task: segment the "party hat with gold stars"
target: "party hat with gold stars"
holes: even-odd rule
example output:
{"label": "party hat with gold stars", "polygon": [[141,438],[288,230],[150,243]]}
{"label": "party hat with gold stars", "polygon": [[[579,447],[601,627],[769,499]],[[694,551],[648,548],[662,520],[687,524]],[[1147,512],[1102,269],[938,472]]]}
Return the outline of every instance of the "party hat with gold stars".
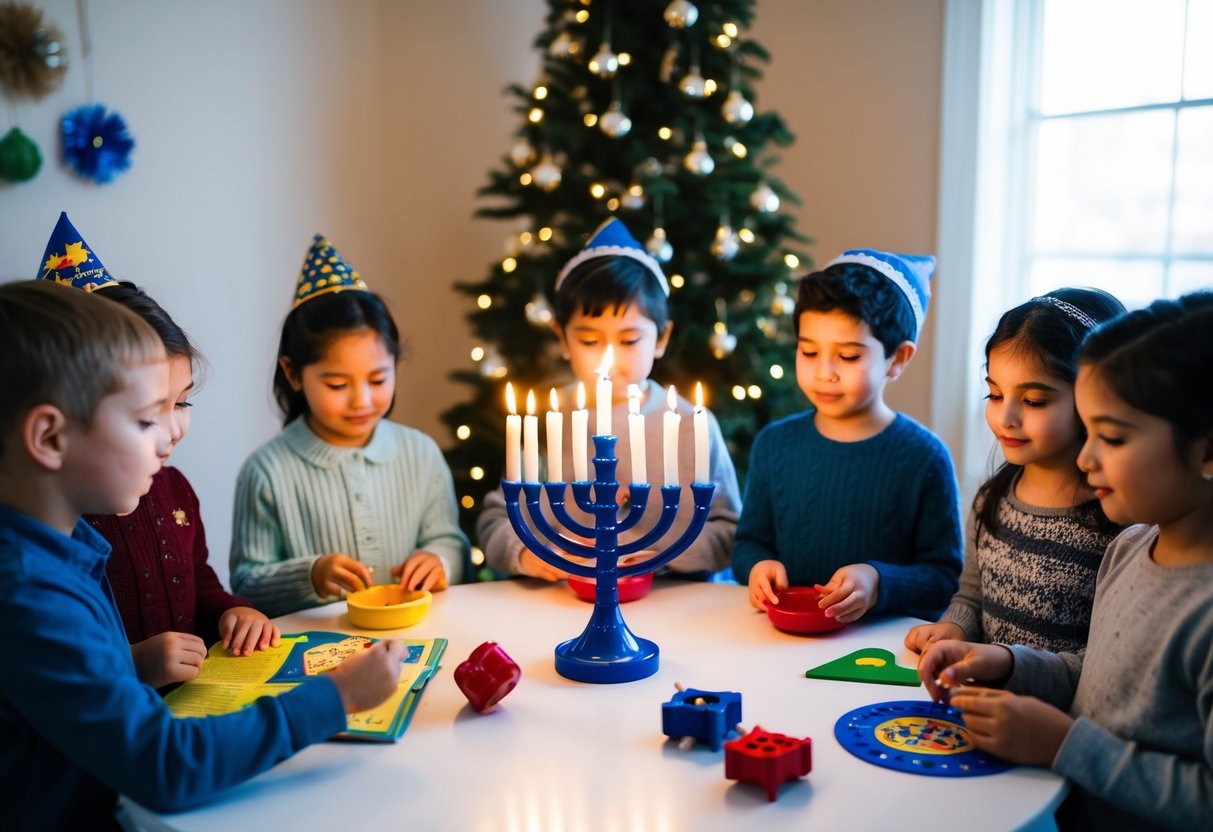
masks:
{"label": "party hat with gold stars", "polygon": [[49,280],[73,286],[90,292],[107,286],[116,285],[117,281],[108,271],[69,220],[66,211],[62,213],[49,239],[38,274],[37,279]]}
{"label": "party hat with gold stars", "polygon": [[348,290],[370,291],[359,273],[352,268],[324,236],[317,234],[305,258],[297,283],[293,307],[319,295]]}

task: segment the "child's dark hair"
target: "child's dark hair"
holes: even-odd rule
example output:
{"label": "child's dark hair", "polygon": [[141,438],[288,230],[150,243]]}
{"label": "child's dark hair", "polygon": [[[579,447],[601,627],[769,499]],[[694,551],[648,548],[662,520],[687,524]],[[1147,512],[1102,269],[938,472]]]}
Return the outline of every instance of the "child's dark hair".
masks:
{"label": "child's dark hair", "polygon": [[1213,427],[1213,291],[1203,290],[1184,295],[1174,300],[1157,300],[1145,308],[1133,311],[1096,329],[1083,344],[1079,362],[1097,370],[1100,379],[1121,399],[1134,408],[1171,423],[1177,452],[1184,455],[1192,442],[1206,436]]}
{"label": "child's dark hair", "polygon": [[[1059,288],[1039,297],[1034,298],[1004,313],[985,345],[986,366],[995,349],[1010,348],[1017,357],[1036,364],[1041,371],[1072,386],[1076,378],[1079,348],[1094,325],[1113,319],[1125,312],[1123,304],[1109,293],[1094,288]],[[998,523],[998,507],[1011,488],[1023,466],[1004,462],[978,490],[974,503],[977,514],[976,536],[980,537],[983,533],[996,534]],[[1100,532],[1116,529],[1104,515],[1096,500],[1078,509],[1082,519]]]}
{"label": "child's dark hair", "polygon": [[200,368],[204,362],[204,358],[191,342],[186,333],[159,304],[133,282],[123,281],[114,285],[105,287],[99,295],[124,306],[133,311],[150,324],[162,341],[168,358],[181,357],[188,358],[195,369]]}
{"label": "child's dark hair", "polygon": [[867,323],[873,335],[884,347],[885,358],[890,357],[903,342],[915,340],[917,328],[915,317],[909,302],[895,284],[875,270],[857,263],[839,263],[808,275],[801,280],[793,318],[798,336],[801,314],[807,311],[826,313],[838,310],[857,320]]}
{"label": "child's dark hair", "polygon": [[668,299],[656,276],[642,263],[632,258],[623,256],[604,256],[591,259],[572,269],[561,283],[553,302],[555,320],[563,328],[577,311],[594,318],[613,308],[618,312],[630,305],[636,305],[641,313],[656,324],[659,333],[663,331],[669,321]]}
{"label": "child's dark hair", "polygon": [[293,389],[281,365],[281,359],[286,358],[296,376],[308,365],[316,363],[334,340],[348,334],[368,329],[379,335],[395,362],[401,355],[401,346],[397,327],[384,301],[371,291],[349,290],[316,296],[296,306],[286,317],[282,330],[273,380],[273,391],[286,425],[310,411],[303,391]]}

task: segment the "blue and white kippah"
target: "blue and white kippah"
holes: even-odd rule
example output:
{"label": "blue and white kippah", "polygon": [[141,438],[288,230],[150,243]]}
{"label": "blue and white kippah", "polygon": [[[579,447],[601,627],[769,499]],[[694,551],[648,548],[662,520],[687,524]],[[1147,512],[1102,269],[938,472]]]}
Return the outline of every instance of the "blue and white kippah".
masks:
{"label": "blue and white kippah", "polygon": [[630,233],[621,221],[613,217],[601,224],[587,242],[585,247],[565,264],[556,277],[554,290],[558,292],[561,284],[572,270],[581,264],[595,258],[614,256],[626,257],[639,261],[656,277],[664,293],[668,297],[670,293],[669,283],[659,264]]}
{"label": "blue and white kippah", "polygon": [[913,255],[885,252],[869,249],[849,249],[827,264],[826,268],[837,264],[852,263],[866,266],[873,269],[893,282],[906,298],[913,312],[916,324],[915,341],[921,332],[931,294],[930,281],[936,269],[936,259],[929,255]]}

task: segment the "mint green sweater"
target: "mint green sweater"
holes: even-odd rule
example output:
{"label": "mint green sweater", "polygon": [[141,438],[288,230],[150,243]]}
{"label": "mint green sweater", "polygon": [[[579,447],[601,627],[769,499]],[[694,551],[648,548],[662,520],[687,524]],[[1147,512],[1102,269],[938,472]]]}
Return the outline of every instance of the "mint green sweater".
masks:
{"label": "mint green sweater", "polygon": [[436,442],[420,431],[385,420],[379,423],[369,444],[362,448],[336,447],[315,436],[302,417],[287,425],[279,435],[257,449],[244,463],[237,479],[230,564],[232,587],[268,615],[275,616],[333,601],[315,594],[310,577],[313,564],[324,554],[340,552],[373,567],[376,583],[391,581],[390,570],[419,548],[434,553],[443,561],[449,583],[460,581],[468,542],[459,527],[452,477]]}

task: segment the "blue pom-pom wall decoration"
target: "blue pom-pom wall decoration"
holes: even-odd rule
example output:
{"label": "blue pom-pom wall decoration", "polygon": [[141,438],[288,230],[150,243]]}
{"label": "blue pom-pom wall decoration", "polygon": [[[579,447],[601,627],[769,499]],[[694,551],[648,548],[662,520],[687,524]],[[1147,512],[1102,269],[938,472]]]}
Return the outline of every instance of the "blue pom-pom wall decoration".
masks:
{"label": "blue pom-pom wall decoration", "polygon": [[122,116],[116,112],[108,112],[102,104],[88,104],[69,112],[62,117],[63,156],[65,163],[81,177],[102,184],[108,183],[131,166],[131,152],[135,143]]}

